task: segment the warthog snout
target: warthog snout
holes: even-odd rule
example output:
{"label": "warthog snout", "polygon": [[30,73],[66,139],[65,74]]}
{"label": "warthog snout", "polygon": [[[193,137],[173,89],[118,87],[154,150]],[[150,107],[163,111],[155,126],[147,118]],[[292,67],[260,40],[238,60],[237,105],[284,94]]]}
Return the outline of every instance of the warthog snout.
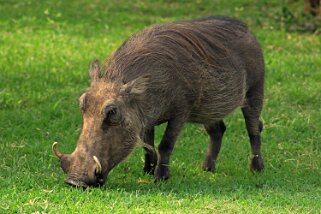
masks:
{"label": "warthog snout", "polygon": [[[97,156],[92,156],[91,160],[87,160],[88,158],[81,157],[77,156],[73,154],[70,155],[61,153],[57,147],[57,141],[52,146],[52,150],[55,155],[59,160],[62,168],[64,172],[68,175],[67,179],[65,181],[66,184],[77,187],[101,186],[105,183],[104,174],[102,169],[102,165],[100,161]],[[88,164],[82,164],[86,162]]]}

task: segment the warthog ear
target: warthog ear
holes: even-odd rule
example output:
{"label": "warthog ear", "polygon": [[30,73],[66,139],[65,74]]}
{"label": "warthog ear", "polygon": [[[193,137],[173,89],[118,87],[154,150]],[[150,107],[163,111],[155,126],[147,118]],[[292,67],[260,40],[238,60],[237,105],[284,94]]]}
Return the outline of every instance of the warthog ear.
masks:
{"label": "warthog ear", "polygon": [[100,64],[98,60],[96,59],[94,60],[93,60],[90,66],[90,71],[89,71],[91,79],[92,84],[93,83],[98,81],[100,74]]}
{"label": "warthog ear", "polygon": [[128,95],[139,95],[145,92],[147,87],[147,85],[149,81],[149,77],[150,76],[146,75],[137,78],[123,85],[120,91],[121,94],[123,95],[127,94]]}

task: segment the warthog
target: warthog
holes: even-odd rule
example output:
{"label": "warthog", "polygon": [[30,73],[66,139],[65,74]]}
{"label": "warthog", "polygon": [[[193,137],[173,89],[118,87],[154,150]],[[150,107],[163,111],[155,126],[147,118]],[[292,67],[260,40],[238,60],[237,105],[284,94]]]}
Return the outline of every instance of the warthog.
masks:
{"label": "warthog", "polygon": [[[222,138],[226,128],[222,120],[240,106],[244,116],[252,150],[251,170],[261,171],[264,167],[260,152],[262,123],[259,119],[262,108],[264,87],[264,63],[261,49],[255,38],[242,22],[226,17],[208,17],[189,21],[181,21],[168,24],[152,26],[134,35],[122,44],[120,48],[111,55],[102,70],[97,60],[93,62],[90,67],[91,86],[85,93],[80,96],[80,109],[83,116],[83,123],[81,132],[76,148],[72,154],[63,154],[58,151],[56,142],[52,147],[53,151],[60,161],[62,168],[67,175],[66,183],[75,186],[98,186],[104,184],[107,176],[111,169],[125,159],[138,144],[145,148],[145,159],[144,172],[154,174],[156,180],[169,179],[169,163],[171,154],[178,136],[183,126],[187,122],[203,124],[210,137],[210,141],[203,167],[207,171],[213,171],[215,167],[215,162],[221,146]],[[166,130],[157,151],[154,147],[154,126],[167,122]]]}

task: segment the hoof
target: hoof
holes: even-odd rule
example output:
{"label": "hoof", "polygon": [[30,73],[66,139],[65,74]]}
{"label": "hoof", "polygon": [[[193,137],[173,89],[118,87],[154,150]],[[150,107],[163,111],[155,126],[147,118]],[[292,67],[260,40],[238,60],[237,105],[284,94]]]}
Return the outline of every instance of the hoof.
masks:
{"label": "hoof", "polygon": [[156,182],[164,180],[168,180],[170,176],[169,174],[169,170],[167,166],[157,166],[156,170],[155,171],[155,180]]}
{"label": "hoof", "polygon": [[205,171],[210,172],[214,172],[215,170],[215,164],[211,163],[210,165],[208,162],[204,162],[202,166],[202,169]]}
{"label": "hoof", "polygon": [[154,175],[155,169],[155,167],[153,166],[144,166],[143,170],[144,174]]}
{"label": "hoof", "polygon": [[250,169],[251,167],[251,171],[254,171],[259,172],[263,170],[264,169],[264,165],[262,157],[258,155],[255,155],[252,159]]}

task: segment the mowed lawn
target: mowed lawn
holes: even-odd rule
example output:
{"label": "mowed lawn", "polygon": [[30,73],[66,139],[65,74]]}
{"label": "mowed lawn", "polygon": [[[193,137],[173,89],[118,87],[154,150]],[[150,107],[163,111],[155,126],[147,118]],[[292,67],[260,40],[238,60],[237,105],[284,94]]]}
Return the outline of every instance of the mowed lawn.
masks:
{"label": "mowed lawn", "polygon": [[[72,1],[0,0],[0,213],[226,213],[321,213],[321,31],[309,32],[296,31],[305,23],[316,22],[302,14],[303,5],[301,1],[273,0],[269,1],[239,0],[225,1],[221,0],[173,1],[76,0]],[[89,86],[88,69],[90,61],[94,58],[105,60],[127,37],[149,25],[210,15],[227,15],[241,19],[253,30],[263,47],[266,64],[266,96],[262,118],[264,124],[262,152],[265,160],[265,171],[256,175],[249,171],[250,147],[243,119],[239,110],[226,119],[227,128],[215,173],[203,172],[200,167],[206,152],[208,137],[201,126],[187,123],[179,138],[171,160],[171,177],[167,182],[155,183],[151,176],[143,175],[143,150],[138,147],[127,161],[121,164],[110,173],[107,184],[103,188],[80,189],[72,188],[64,184],[64,175],[51,150],[51,143],[58,140],[60,150],[69,154],[75,147],[82,121],[78,105],[78,97]],[[165,126],[157,128],[156,144],[160,141]]]}

